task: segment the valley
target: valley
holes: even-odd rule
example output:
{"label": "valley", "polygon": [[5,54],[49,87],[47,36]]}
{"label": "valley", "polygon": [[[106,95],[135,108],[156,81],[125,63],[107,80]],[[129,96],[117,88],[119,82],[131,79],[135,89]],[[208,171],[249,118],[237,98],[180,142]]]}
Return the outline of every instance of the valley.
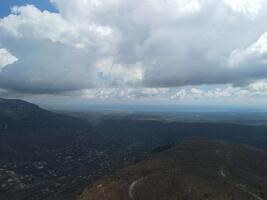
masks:
{"label": "valley", "polygon": [[[144,161],[154,155],[174,147],[176,143],[185,139],[204,138],[220,140],[251,145],[258,148],[267,149],[267,126],[263,125],[219,122],[193,122],[178,120],[164,120],[159,116],[150,116],[139,114],[129,115],[104,115],[94,124],[85,116],[78,113],[69,115],[47,111],[35,105],[20,101],[2,99],[0,103],[0,121],[2,125],[0,131],[0,199],[29,200],[68,200],[77,199],[84,189],[97,181],[109,176],[126,167]],[[131,182],[128,190],[129,196],[133,197],[137,186],[142,183],[157,177],[162,173],[168,176],[177,172],[165,168],[162,172],[146,176],[138,177]],[[222,176],[227,175],[226,168],[218,166],[217,172]]]}

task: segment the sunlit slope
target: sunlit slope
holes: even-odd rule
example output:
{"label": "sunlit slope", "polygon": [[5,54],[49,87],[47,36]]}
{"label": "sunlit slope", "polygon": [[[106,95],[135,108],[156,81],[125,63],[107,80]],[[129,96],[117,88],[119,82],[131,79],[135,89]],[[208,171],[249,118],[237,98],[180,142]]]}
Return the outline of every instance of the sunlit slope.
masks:
{"label": "sunlit slope", "polygon": [[178,143],[175,147],[153,155],[146,160],[142,162],[119,171],[118,173],[108,178],[98,182],[84,191],[79,200],[190,200],[210,199],[215,200],[262,200],[267,199],[267,153],[263,151],[247,146],[218,141],[204,140],[189,140]]}

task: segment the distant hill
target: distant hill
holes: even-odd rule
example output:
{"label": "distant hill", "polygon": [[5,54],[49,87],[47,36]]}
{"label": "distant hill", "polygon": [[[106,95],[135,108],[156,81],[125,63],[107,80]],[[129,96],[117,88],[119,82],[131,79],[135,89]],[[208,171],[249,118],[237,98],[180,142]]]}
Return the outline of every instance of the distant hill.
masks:
{"label": "distant hill", "polygon": [[21,100],[5,99],[1,98],[0,101],[0,157],[10,159],[14,157],[18,157],[22,158],[31,154],[31,153],[35,147],[45,148],[54,147],[58,148],[58,147],[73,143],[73,140],[77,140],[77,134],[85,131],[90,132],[91,126],[86,121],[79,118],[72,117],[59,114],[45,110],[36,105]]}
{"label": "distant hill", "polygon": [[82,120],[78,118],[62,115],[45,110],[34,104],[29,103],[21,100],[5,99],[0,98],[0,132],[7,132],[12,133],[16,132],[23,133],[30,133],[35,132],[35,134],[43,133],[48,134],[52,132],[54,133],[65,132],[69,132],[77,129],[86,128],[88,125],[85,120]]}
{"label": "distant hill", "polygon": [[26,116],[24,115],[28,115],[34,112],[39,111],[41,110],[39,106],[30,103],[22,100],[12,99],[6,99],[0,98],[0,113],[3,115],[9,116],[13,118],[22,118]]}
{"label": "distant hill", "polygon": [[135,165],[133,165],[121,170],[114,175],[110,177],[97,182],[95,184],[84,191],[79,200],[177,200],[203,200],[263,200],[267,199],[267,152],[248,146],[212,140],[201,140],[188,140],[180,141],[175,147],[166,149],[160,153],[151,155],[149,158]]}

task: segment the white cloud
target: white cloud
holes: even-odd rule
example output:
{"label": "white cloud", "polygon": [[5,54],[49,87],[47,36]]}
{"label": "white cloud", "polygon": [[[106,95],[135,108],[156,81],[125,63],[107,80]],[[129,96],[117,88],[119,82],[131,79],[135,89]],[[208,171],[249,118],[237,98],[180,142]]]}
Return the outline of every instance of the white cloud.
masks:
{"label": "white cloud", "polygon": [[187,90],[183,88],[184,89],[181,89],[177,92],[171,96],[171,99],[184,99],[188,98],[189,95]]}
{"label": "white cloud", "polygon": [[256,17],[256,16],[266,5],[266,0],[230,0],[225,0],[225,3],[230,6],[230,7],[233,11],[241,13],[250,17]]}
{"label": "white cloud", "polygon": [[[0,44],[14,54],[18,61],[13,63],[0,74],[0,87],[7,89],[28,93],[46,93],[59,94],[71,91],[86,91],[84,95],[89,96],[119,96],[121,92],[133,97],[150,95],[155,97],[159,88],[179,87],[194,85],[190,91],[183,89],[172,97],[185,98],[190,95],[196,98],[221,98],[236,95],[244,95],[246,91],[235,91],[231,85],[240,86],[267,77],[266,47],[267,41],[265,22],[267,17],[266,6],[266,0],[257,0],[253,1],[243,0],[221,0],[138,0],[134,1],[124,0],[84,0],[80,1],[60,0],[51,0],[59,12],[42,11],[31,5],[16,7],[12,8],[12,13],[4,18],[0,19]],[[219,88],[209,91],[203,91],[196,86],[204,84],[208,85],[217,84],[230,84],[231,89]],[[105,90],[101,88],[114,88],[114,90]]]}
{"label": "white cloud", "polygon": [[248,86],[250,90],[263,92],[267,92],[267,82],[263,80],[259,81],[253,83]]}
{"label": "white cloud", "polygon": [[10,53],[5,49],[1,48],[3,49],[0,48],[0,73],[4,67],[11,64],[15,63],[18,59]]}
{"label": "white cloud", "polygon": [[110,85],[114,86],[127,85],[134,85],[141,82],[143,78],[143,75],[142,66],[137,63],[137,64],[130,65],[126,66],[115,62],[114,61],[112,57],[107,57],[107,58],[99,60],[96,64],[96,68],[98,76],[99,81],[101,85],[99,86],[106,86]]}
{"label": "white cloud", "polygon": [[171,96],[171,99],[196,99],[194,100],[203,99],[201,100],[218,99],[231,98],[240,97],[246,95],[245,90],[244,90],[240,88],[236,88],[229,86],[223,88],[205,89],[194,88],[188,89],[182,89],[180,90],[175,94]]}
{"label": "white cloud", "polygon": [[66,20],[61,14],[57,13],[53,13],[46,11],[42,12],[33,5],[26,5],[28,6],[16,7],[11,8],[12,14],[5,18],[0,21],[0,28],[4,29],[15,37],[26,38],[48,39],[54,42],[59,42],[79,48],[84,48],[91,45],[96,45],[100,48],[103,41],[108,42],[107,40],[111,39],[112,35],[112,30],[108,27],[98,25],[92,22],[84,21],[80,23],[76,23],[71,21]]}
{"label": "white cloud", "polygon": [[251,66],[254,65],[256,66],[261,65],[267,65],[267,32],[266,32],[254,43],[249,46],[249,47],[237,49],[233,51],[230,57],[230,66],[234,67],[238,67],[243,66],[247,64]]}
{"label": "white cloud", "polygon": [[256,96],[259,97],[267,97],[267,80],[260,80],[250,84],[245,87],[240,87],[226,86],[209,89],[194,88],[182,88],[173,94],[172,94],[170,98],[176,100],[174,99],[183,100],[240,100],[250,98],[252,98]]}
{"label": "white cloud", "polygon": [[96,89],[91,89],[83,90],[82,93],[82,97],[88,99],[144,99],[153,97],[155,98],[159,97],[163,97],[165,93],[169,91],[169,89],[167,88],[98,88]]}
{"label": "white cloud", "polygon": [[87,89],[83,90],[81,95],[83,98],[90,99],[107,99],[115,97],[113,96],[118,96],[117,91],[116,89],[107,88],[103,88],[101,89]]}

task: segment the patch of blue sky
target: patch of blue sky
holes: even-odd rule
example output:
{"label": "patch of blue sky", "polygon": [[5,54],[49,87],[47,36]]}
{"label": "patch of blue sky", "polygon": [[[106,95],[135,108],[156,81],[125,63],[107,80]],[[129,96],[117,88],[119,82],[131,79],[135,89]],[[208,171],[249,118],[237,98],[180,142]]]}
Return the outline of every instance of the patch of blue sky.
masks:
{"label": "patch of blue sky", "polygon": [[41,11],[47,10],[51,12],[58,12],[56,8],[51,4],[49,0],[0,0],[0,18],[2,18],[9,15],[11,12],[11,8],[15,6],[19,6],[32,5],[36,6],[38,9],[43,10]]}
{"label": "patch of blue sky", "polygon": [[111,77],[106,74],[103,72],[98,72],[97,75],[98,79],[102,81],[103,82],[110,82],[111,81]]}

